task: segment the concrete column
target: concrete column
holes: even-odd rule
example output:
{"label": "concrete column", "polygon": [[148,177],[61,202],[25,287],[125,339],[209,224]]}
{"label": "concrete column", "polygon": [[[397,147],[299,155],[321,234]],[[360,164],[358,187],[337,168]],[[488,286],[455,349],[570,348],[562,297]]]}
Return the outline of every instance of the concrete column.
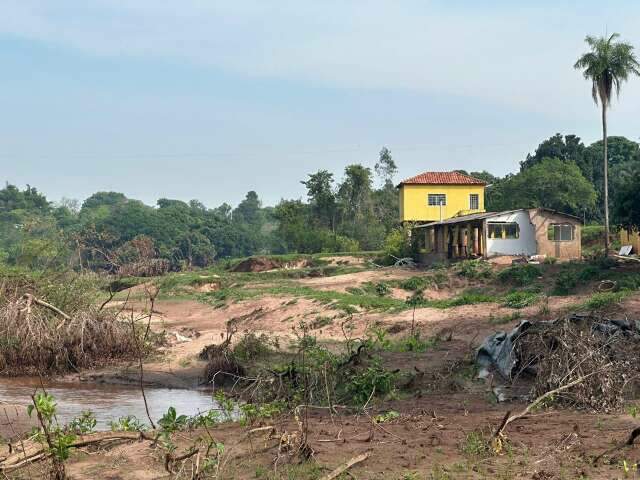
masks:
{"label": "concrete column", "polygon": [[443,250],[447,255],[448,253],[448,249],[450,241],[450,234],[449,229],[447,225],[442,225],[443,231],[443,236],[444,240],[443,245]]}
{"label": "concrete column", "polygon": [[473,230],[473,254],[476,255],[480,253],[479,250],[479,231],[478,227],[474,227]]}
{"label": "concrete column", "polygon": [[460,243],[459,238],[460,240],[460,230],[458,226],[456,225],[453,230],[452,254],[454,258],[457,258],[460,254],[460,248],[459,250]]}
{"label": "concrete column", "polygon": [[463,240],[464,248],[464,253],[466,257],[470,256],[471,250],[470,252],[470,247],[472,244],[471,236],[472,232],[471,225],[469,222],[466,226],[465,231],[464,242]]}

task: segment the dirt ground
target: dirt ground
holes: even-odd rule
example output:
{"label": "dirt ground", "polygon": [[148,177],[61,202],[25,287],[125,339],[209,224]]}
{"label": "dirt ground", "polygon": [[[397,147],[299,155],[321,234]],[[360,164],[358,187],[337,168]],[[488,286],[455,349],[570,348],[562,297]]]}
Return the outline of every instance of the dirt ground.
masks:
{"label": "dirt ground", "polygon": [[[528,415],[507,427],[505,448],[498,456],[487,450],[493,431],[507,412],[522,410],[524,403],[496,403],[489,384],[468,379],[464,392],[453,372],[454,367],[470,360],[483,338],[497,330],[508,330],[525,318],[542,318],[538,304],[517,311],[492,302],[443,309],[419,308],[396,313],[359,311],[351,316],[354,337],[362,337],[373,326],[387,331],[391,337],[406,335],[413,320],[423,339],[437,335],[445,339],[423,354],[395,353],[384,358],[388,367],[424,373],[420,385],[396,399],[385,402],[372,400],[368,413],[309,409],[308,418],[308,442],[315,453],[310,461],[301,466],[278,450],[278,444],[284,433],[300,432],[297,423],[290,417],[247,426],[234,423],[217,426],[212,434],[225,445],[217,478],[241,479],[272,478],[321,478],[343,462],[366,452],[371,455],[338,479],[527,479],[538,480],[587,478],[591,479],[636,478],[635,470],[624,467],[639,460],[640,450],[628,447],[605,456],[594,466],[593,459],[616,443],[624,442],[638,422],[629,414],[596,414],[550,408]],[[246,331],[278,337],[283,345],[295,337],[294,329],[301,319],[308,322],[321,316],[330,319],[312,333],[321,341],[338,345],[346,338],[342,327],[347,316],[323,303],[288,296],[269,296],[231,303],[219,309],[193,300],[158,300],[152,319],[153,331],[165,331],[170,343],[145,364],[145,380],[151,384],[188,389],[201,383],[205,363],[197,358],[203,347],[223,340],[229,319],[236,319],[239,337]],[[72,479],[138,479],[189,478],[194,459],[183,462],[180,477],[166,472],[162,454],[144,441],[111,446],[101,451],[86,449],[71,458],[67,469]],[[416,274],[411,270],[381,269],[323,278],[299,279],[300,284],[322,290],[345,291],[348,287],[384,279],[404,279]],[[84,381],[137,382],[137,367],[133,364],[75,375]],[[587,298],[587,293],[564,297],[549,297],[545,318],[557,317]],[[640,311],[640,294],[627,297],[619,308],[619,315],[637,316]],[[454,284],[450,289],[431,290],[432,298],[449,298],[461,289]],[[4,405],[6,420],[26,421],[16,407]],[[373,415],[393,410],[400,416],[380,424],[372,421]],[[186,432],[178,439],[178,450],[185,448],[200,432]],[[273,433],[249,433],[252,428],[274,425]],[[36,478],[38,466],[16,478]],[[394,288],[392,295],[399,298],[408,293]]]}
{"label": "dirt ground", "polygon": [[[239,329],[236,340],[245,332],[263,333],[278,338],[285,345],[295,338],[294,329],[301,320],[309,322],[318,317],[328,318],[332,322],[312,332],[320,341],[339,342],[346,340],[342,327],[346,319],[342,314],[326,305],[308,299],[279,296],[255,299],[233,303],[222,308],[217,308],[192,300],[157,300],[151,325],[156,331],[166,331],[172,345],[161,349],[160,355],[145,364],[145,378],[149,384],[179,388],[189,388],[200,384],[205,362],[198,359],[198,355],[206,345],[220,342],[226,333],[228,319],[238,319],[237,325]],[[475,346],[479,345],[483,338],[499,329],[509,330],[522,319],[536,314],[539,307],[535,305],[519,310],[520,317],[499,325],[495,325],[495,320],[507,317],[515,311],[495,303],[482,303],[445,309],[433,308],[416,308],[415,313],[415,325],[423,337],[429,337],[445,330],[453,331],[453,339]],[[358,312],[350,317],[353,327],[351,334],[353,338],[363,337],[372,326],[388,330],[397,336],[405,334],[410,327],[414,314],[410,309],[395,313],[385,313]],[[82,375],[81,379],[128,383],[137,382],[137,365],[132,364],[123,368],[89,372]],[[373,276],[374,271],[341,276],[351,278],[348,282],[339,277],[301,280],[306,283],[317,279],[317,288],[330,288],[329,285],[353,285],[355,276],[362,282],[380,278],[380,274]],[[549,297],[549,316],[556,315],[571,305],[582,301],[587,297],[578,295],[567,297]],[[199,333],[198,337],[178,340],[176,334],[184,331],[195,331]],[[453,295],[440,290],[440,298]],[[630,306],[635,305],[635,298],[626,300]]]}
{"label": "dirt ground", "polygon": [[[402,413],[398,418],[377,425],[372,423],[371,415],[334,414],[313,410],[309,412],[308,442],[314,452],[311,460],[300,467],[295,457],[289,459],[284,453],[278,454],[278,444],[283,434],[298,431],[294,420],[281,420],[244,427],[237,424],[223,424],[213,430],[214,438],[225,445],[218,478],[239,479],[274,478],[319,478],[350,459],[365,453],[370,454],[366,460],[350,469],[349,474],[338,478],[391,480],[414,479],[602,479],[635,478],[635,472],[624,472],[623,461],[637,461],[638,449],[623,449],[606,456],[594,466],[593,459],[616,443],[623,443],[636,423],[629,415],[596,415],[551,409],[527,417],[511,425],[507,432],[507,443],[503,453],[496,455],[483,451],[481,441],[486,441],[507,410],[523,408],[520,404],[491,405],[483,395],[466,393],[441,396],[425,396],[386,403],[380,412],[392,409]],[[182,477],[170,476],[164,468],[163,455],[148,442],[130,442],[101,451],[87,450],[74,456],[67,466],[71,479],[138,479],[189,478],[194,461],[184,462]],[[189,432],[181,436],[177,447],[183,449],[202,432]],[[250,434],[250,429],[273,425],[275,431]],[[27,474],[36,474],[37,466]]]}

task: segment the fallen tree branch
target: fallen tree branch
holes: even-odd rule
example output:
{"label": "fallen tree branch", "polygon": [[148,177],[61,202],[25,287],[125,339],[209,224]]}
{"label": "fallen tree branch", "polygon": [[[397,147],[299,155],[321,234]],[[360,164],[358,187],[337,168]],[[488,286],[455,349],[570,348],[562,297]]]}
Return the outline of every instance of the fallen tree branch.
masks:
{"label": "fallen tree branch", "polygon": [[321,480],[333,480],[351,468],[355,465],[360,463],[364,461],[369,458],[371,452],[366,452],[351,459],[344,464],[340,466],[322,478]]}
{"label": "fallen tree branch", "polygon": [[50,310],[62,317],[66,320],[71,320],[71,317],[56,307],[52,305],[37,298],[29,293],[27,293],[22,296],[27,302],[29,304],[34,303]]}
{"label": "fallen tree branch", "polygon": [[[537,398],[522,411],[516,414],[509,416],[505,415],[505,417],[501,423],[500,427],[495,431],[494,438],[501,436],[503,432],[510,423],[523,417],[530,413],[530,411],[546,399],[554,395],[570,388],[582,382],[588,378],[600,372],[600,369],[583,376],[573,381],[545,393]],[[611,365],[609,363],[605,368]]]}
{"label": "fallen tree branch", "polygon": [[[19,453],[17,444],[13,446],[13,450],[17,452],[6,457],[0,464],[0,472],[7,472],[42,459],[50,455],[40,442],[26,442]],[[98,433],[78,436],[70,446],[75,448],[79,448],[96,444],[101,442],[117,440],[141,440],[154,441],[154,437],[147,432],[96,432]]]}

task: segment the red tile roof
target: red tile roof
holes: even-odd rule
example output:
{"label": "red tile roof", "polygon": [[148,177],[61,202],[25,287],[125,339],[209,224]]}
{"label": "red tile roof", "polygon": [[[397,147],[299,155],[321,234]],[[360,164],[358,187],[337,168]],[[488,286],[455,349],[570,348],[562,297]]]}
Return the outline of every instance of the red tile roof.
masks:
{"label": "red tile roof", "polygon": [[410,178],[403,180],[400,184],[445,184],[449,185],[462,184],[487,185],[485,181],[454,171],[452,172],[425,172]]}

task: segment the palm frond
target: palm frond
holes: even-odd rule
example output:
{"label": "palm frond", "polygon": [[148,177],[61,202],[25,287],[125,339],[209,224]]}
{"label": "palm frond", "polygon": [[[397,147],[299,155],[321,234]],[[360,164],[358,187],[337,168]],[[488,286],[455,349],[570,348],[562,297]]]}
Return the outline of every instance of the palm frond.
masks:
{"label": "palm frond", "polygon": [[632,75],[640,75],[640,64],[635,55],[633,46],[627,43],[614,41],[620,36],[616,32],[607,37],[586,36],[585,41],[590,48],[590,50],[578,58],[574,65],[575,69],[582,70],[583,76],[592,81],[592,98],[596,104],[601,103],[606,108],[609,104],[614,90],[619,96],[622,84]]}

